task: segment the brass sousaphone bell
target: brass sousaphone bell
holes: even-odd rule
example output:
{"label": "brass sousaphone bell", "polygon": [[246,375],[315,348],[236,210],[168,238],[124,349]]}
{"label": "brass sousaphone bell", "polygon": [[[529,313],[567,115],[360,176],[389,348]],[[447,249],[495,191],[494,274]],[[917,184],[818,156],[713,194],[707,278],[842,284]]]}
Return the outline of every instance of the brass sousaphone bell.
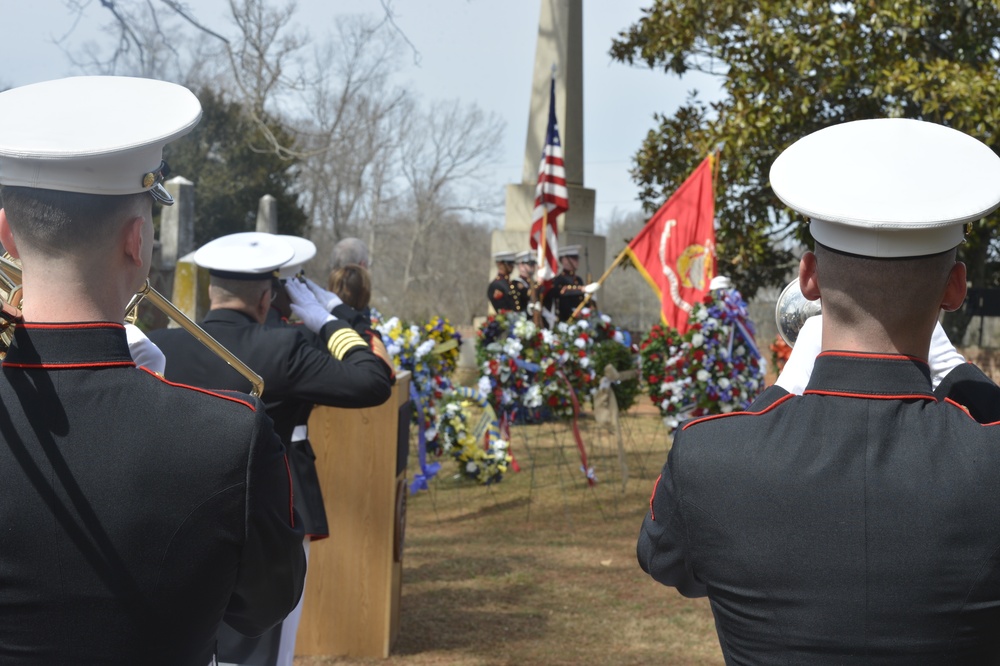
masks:
{"label": "brass sousaphone bell", "polygon": [[[258,398],[263,393],[263,382],[262,378],[152,287],[147,279],[143,288],[136,293],[127,307],[125,319],[134,318],[137,306],[144,299],[190,333],[212,351],[226,362],[252,384],[250,394]],[[7,253],[0,257],[0,327],[0,360],[5,356],[13,338],[14,327],[21,321],[21,311],[22,291],[21,284],[22,274],[20,264]]]}
{"label": "brass sousaphone bell", "polygon": [[800,289],[798,278],[794,278],[781,292],[776,303],[775,312],[775,320],[778,332],[782,339],[792,348],[805,322],[811,317],[822,313],[820,300],[811,301],[806,299]]}

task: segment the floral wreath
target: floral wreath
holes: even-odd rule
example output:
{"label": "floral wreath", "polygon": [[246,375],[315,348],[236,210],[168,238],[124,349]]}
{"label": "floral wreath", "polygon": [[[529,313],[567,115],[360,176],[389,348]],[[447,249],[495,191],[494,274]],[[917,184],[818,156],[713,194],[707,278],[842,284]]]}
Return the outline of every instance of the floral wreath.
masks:
{"label": "floral wreath", "polygon": [[[462,476],[474,480],[481,485],[489,485],[501,481],[513,458],[508,454],[509,443],[500,437],[496,418],[487,400],[479,396],[475,390],[459,387],[444,397],[439,406],[435,424],[437,439],[444,453],[454,459]],[[484,411],[478,422],[474,424],[471,409],[474,404]],[[485,446],[479,444],[485,440]]]}
{"label": "floral wreath", "polygon": [[683,336],[673,329],[655,325],[640,345],[642,374],[646,381],[650,399],[658,408],[665,424],[673,431],[683,419],[746,409],[764,385],[761,356],[753,337],[754,330],[746,309],[746,304],[735,289],[720,289],[708,293],[702,303],[695,304],[689,319],[691,326]]}
{"label": "floral wreath", "polygon": [[625,345],[624,335],[615,329],[610,318],[591,308],[584,308],[576,321],[558,323],[553,330],[538,327],[524,313],[504,312],[489,317],[479,330],[477,340],[477,360],[480,370],[479,389],[488,399],[498,413],[511,420],[521,415],[539,421],[547,415],[569,418],[573,415],[571,386],[579,401],[594,394],[600,378],[591,360],[596,344],[606,340],[614,340]]}

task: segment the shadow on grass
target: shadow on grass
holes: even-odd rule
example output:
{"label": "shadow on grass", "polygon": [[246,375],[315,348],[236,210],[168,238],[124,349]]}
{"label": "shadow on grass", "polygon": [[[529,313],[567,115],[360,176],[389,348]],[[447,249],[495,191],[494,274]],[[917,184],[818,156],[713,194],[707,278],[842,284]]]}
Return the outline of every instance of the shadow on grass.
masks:
{"label": "shadow on grass", "polygon": [[549,619],[541,612],[524,611],[520,608],[535,608],[536,604],[525,601],[533,593],[529,585],[507,586],[500,591],[452,587],[405,595],[402,601],[400,635],[392,649],[394,655],[413,655],[429,651],[461,650],[489,657],[490,646],[507,641],[535,640],[546,636]]}

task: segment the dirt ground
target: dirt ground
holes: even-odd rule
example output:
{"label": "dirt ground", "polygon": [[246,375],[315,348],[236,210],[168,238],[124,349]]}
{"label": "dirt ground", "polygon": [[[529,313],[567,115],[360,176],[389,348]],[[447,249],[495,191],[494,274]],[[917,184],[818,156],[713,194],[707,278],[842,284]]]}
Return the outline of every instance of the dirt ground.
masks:
{"label": "dirt ground", "polygon": [[[670,439],[655,410],[634,409],[622,419],[621,457],[616,435],[587,416],[580,424],[586,450],[599,482],[589,487],[580,468],[580,456],[570,428],[564,422],[513,427],[511,447],[522,471],[508,474],[502,482],[485,488],[455,477],[456,466],[447,460],[429,488],[409,498],[403,568],[400,634],[387,660],[340,657],[296,657],[295,666],[324,666],[329,664],[446,665],[470,666],[668,663],[679,666],[723,663],[707,601],[686,599],[646,577],[635,561],[635,541],[652,487],[666,457]],[[410,477],[416,472],[416,455],[411,453]]]}

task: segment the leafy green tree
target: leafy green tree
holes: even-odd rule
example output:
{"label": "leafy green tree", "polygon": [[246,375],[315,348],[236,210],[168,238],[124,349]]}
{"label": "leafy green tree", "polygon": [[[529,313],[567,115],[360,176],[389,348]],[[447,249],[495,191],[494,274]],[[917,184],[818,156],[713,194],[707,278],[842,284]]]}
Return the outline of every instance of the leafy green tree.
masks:
{"label": "leafy green tree", "polygon": [[[197,95],[203,107],[203,118],[189,135],[166,146],[164,156],[173,174],[182,176],[195,183],[195,241],[197,246],[222,235],[255,229],[259,199],[267,193],[277,200],[279,234],[304,235],[307,216],[298,203],[296,187],[297,161],[280,156],[270,149],[259,124],[253,122],[242,106],[226,99],[218,92],[204,88]],[[293,145],[293,139],[275,122],[268,130],[286,145]]]}
{"label": "leafy green tree", "polygon": [[[905,117],[942,123],[968,133],[998,150],[1000,138],[1000,3],[987,0],[897,0],[891,1],[739,0],[655,0],[640,19],[612,41],[611,57],[628,64],[640,63],[679,76],[690,70],[719,75],[724,99],[707,103],[695,93],[672,115],[659,115],[637,154],[632,172],[646,208],[651,211],[671,193],[706,154],[720,147],[721,161],[717,192],[719,270],[729,273],[749,298],[762,286],[780,285],[795,260],[792,249],[796,240],[811,244],[805,220],[784,207],[768,185],[769,165],[784,148],[806,134],[839,122],[879,117]],[[977,286],[1000,286],[994,216],[973,225],[959,256],[969,265],[970,280]],[[944,322],[953,338],[961,341],[969,316],[960,312]]]}

